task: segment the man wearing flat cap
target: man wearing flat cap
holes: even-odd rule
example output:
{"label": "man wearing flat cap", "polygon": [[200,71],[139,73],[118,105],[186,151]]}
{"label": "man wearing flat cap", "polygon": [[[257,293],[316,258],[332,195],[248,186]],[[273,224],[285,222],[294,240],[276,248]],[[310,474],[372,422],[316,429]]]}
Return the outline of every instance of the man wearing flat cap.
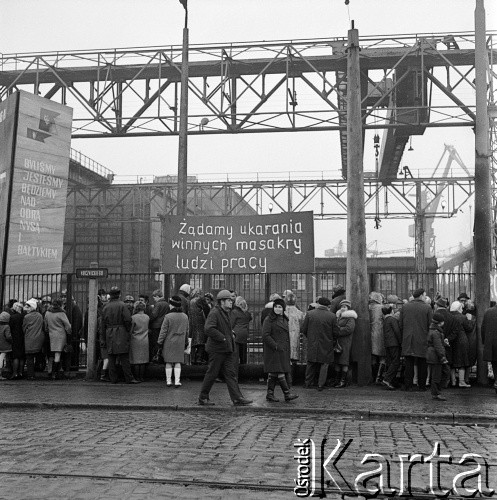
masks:
{"label": "man wearing flat cap", "polygon": [[404,388],[407,392],[413,389],[414,366],[417,362],[418,370],[418,386],[421,391],[426,391],[426,386],[427,370],[426,357],[428,333],[433,313],[431,308],[425,301],[426,294],[424,288],[418,288],[412,292],[413,300],[405,304],[400,311],[399,320],[399,324],[402,334],[402,349],[401,354],[405,359]]}

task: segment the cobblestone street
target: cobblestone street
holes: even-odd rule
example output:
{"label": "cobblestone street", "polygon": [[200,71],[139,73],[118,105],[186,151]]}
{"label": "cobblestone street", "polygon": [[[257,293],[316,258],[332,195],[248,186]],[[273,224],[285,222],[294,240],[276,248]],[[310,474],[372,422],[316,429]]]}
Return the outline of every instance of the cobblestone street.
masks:
{"label": "cobblestone street", "polygon": [[[322,438],[328,438],[322,456],[329,457],[340,438],[342,444],[353,439],[334,469],[329,465],[330,476],[325,473],[325,481],[333,477],[342,489],[353,484],[358,474],[376,469],[378,464],[364,465],[360,463],[366,453],[379,453],[391,466],[391,487],[400,487],[401,455],[418,453],[428,457],[433,451],[435,443],[440,443],[440,453],[452,456],[453,464],[442,467],[441,485],[450,488],[455,475],[467,469],[457,464],[464,453],[477,453],[490,464],[488,478],[482,470],[483,481],[496,488],[497,429],[493,423],[453,425],[444,421],[426,421],[422,418],[403,421],[399,418],[365,419],[351,414],[338,415],[315,412],[310,404],[285,405],[284,410],[299,409],[294,415],[259,405],[259,409],[221,407],[208,410],[192,406],[181,408],[181,402],[187,399],[191,405],[195,394],[170,389],[168,397],[177,398],[177,409],[152,407],[132,411],[125,407],[133,400],[138,407],[142,397],[153,392],[164,399],[164,388],[160,382],[147,383],[141,387],[115,386],[70,382],[53,385],[46,381],[34,384],[12,383],[2,385],[4,403],[17,393],[20,399],[38,403],[57,397],[69,403],[71,391],[75,403],[83,390],[89,403],[106,399],[115,404],[122,395],[122,409],[92,409],[79,399],[80,407],[4,407],[0,412],[0,475],[1,479],[0,498],[38,499],[45,498],[89,499],[96,498],[146,499],[151,498],[295,498],[293,491],[297,474],[296,449],[294,445],[298,439],[313,438],[319,460]],[[414,493],[425,492],[429,481],[429,465],[414,465],[410,484]],[[263,388],[254,384],[243,386],[244,393],[262,400]],[[226,399],[224,384],[217,384],[213,392],[213,399]],[[327,498],[339,498],[335,485],[325,483]],[[333,390],[319,396],[314,390],[312,398],[334,398]],[[389,393],[388,398],[398,397],[400,409],[406,395]],[[353,403],[342,392],[346,407],[351,408]],[[378,397],[386,393],[375,388],[369,388]],[[305,391],[303,402],[312,397]],[[428,395],[414,393],[414,398]],[[355,407],[362,407],[356,397]],[[475,480],[465,486],[477,485]],[[493,402],[495,396],[487,391]],[[356,396],[365,390],[357,389]]]}

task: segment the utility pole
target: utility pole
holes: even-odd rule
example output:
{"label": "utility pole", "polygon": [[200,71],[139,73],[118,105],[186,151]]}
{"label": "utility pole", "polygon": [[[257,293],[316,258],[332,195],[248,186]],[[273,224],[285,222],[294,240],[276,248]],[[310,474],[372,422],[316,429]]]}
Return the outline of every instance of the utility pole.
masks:
{"label": "utility pole", "polygon": [[423,205],[423,199],[421,189],[421,185],[418,181],[416,185],[416,204],[415,227],[415,263],[416,273],[426,273],[425,247],[425,208],[426,204]]}
{"label": "utility pole", "polygon": [[181,73],[180,110],[179,140],[178,161],[178,181],[177,204],[177,215],[183,216],[187,216],[187,159],[188,125],[188,84],[189,72],[188,61],[189,41],[187,0],[179,0],[183,6],[185,11],[185,22],[183,30],[182,60]]}
{"label": "utility pole", "polygon": [[[188,60],[189,42],[188,19],[188,11],[187,0],[179,0],[183,6],[185,11],[185,19],[183,31],[181,78],[180,107],[179,141],[178,158],[177,206],[177,215],[183,217],[187,217],[187,204],[188,188],[187,184],[188,172],[187,156],[188,150],[188,85],[189,71]],[[175,288],[178,288],[182,283],[186,282],[186,276],[182,274],[175,275]]]}
{"label": "utility pole", "polygon": [[479,384],[487,384],[487,365],[483,360],[483,346],[481,340],[481,326],[484,312],[490,306],[490,283],[492,236],[491,199],[491,177],[489,157],[489,119],[487,105],[487,81],[488,59],[486,41],[485,9],[483,0],[476,0],[475,17],[475,76],[476,98],[475,151],[475,196],[474,229],[475,275],[476,280],[475,293],[477,312],[477,379]]}
{"label": "utility pole", "polygon": [[368,304],[369,292],[366,257],[366,243],[363,158],[360,79],[359,46],[359,35],[352,21],[352,28],[348,32],[347,65],[347,232],[348,236],[347,247],[347,279],[346,290],[347,296],[358,315],[354,335],[353,355],[357,363],[357,381],[360,386],[368,384],[371,380],[371,344],[369,310]]}

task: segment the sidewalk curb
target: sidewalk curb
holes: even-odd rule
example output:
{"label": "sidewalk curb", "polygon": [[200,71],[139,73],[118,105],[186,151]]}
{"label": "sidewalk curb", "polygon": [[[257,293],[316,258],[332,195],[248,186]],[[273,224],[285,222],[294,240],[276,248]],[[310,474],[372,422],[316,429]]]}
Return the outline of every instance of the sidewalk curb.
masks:
{"label": "sidewalk curb", "polygon": [[497,423],[497,419],[491,416],[468,413],[455,413],[451,412],[435,413],[414,413],[407,415],[403,412],[345,409],[340,410],[327,408],[298,408],[291,406],[285,407],[251,406],[239,407],[223,405],[206,407],[198,405],[141,405],[131,404],[127,405],[109,404],[32,402],[0,402],[0,409],[33,409],[46,410],[69,409],[87,411],[180,411],[229,412],[244,414],[249,413],[274,413],[288,415],[309,415],[332,416],[338,419],[342,417],[352,417],[365,420],[394,420],[415,421],[422,423],[440,422],[444,423],[459,424],[467,422],[484,424]]}

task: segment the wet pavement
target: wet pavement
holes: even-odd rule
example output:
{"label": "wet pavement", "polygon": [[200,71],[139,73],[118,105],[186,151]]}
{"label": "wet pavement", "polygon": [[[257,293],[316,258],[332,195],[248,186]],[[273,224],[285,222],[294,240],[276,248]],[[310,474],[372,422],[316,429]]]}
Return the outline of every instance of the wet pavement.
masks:
{"label": "wet pavement", "polygon": [[[305,389],[298,385],[292,390],[300,397],[289,403],[284,403],[282,394],[277,387],[275,394],[282,402],[269,404],[265,399],[266,389],[264,382],[240,383],[243,394],[255,402],[248,407],[233,407],[225,383],[216,383],[211,392],[211,398],[216,407],[201,407],[202,412],[221,408],[234,411],[273,412],[295,414],[322,414],[345,417],[403,419],[422,421],[446,420],[452,422],[471,422],[492,423],[497,422],[497,395],[492,387],[481,387],[475,386],[470,389],[448,389],[444,391],[445,402],[432,400],[430,392],[417,392],[389,391],[380,386],[359,387],[352,385],[343,389],[330,388],[320,392],[315,389]],[[181,388],[167,388],[164,381],[154,380],[135,385],[89,382],[79,378],[61,381],[50,381],[43,379],[32,381],[0,381],[0,407],[75,407],[118,409],[183,409],[196,408],[201,381],[184,379]]]}
{"label": "wet pavement", "polygon": [[[447,402],[432,401],[429,392],[390,392],[376,386],[317,391],[296,386],[293,390],[301,396],[293,402],[266,403],[264,383],[241,383],[243,394],[255,401],[250,407],[233,407],[225,383],[216,383],[211,393],[215,407],[201,407],[196,404],[201,382],[184,379],[181,389],[167,388],[164,381],[156,380],[137,385],[112,384],[74,379],[65,381],[0,381],[0,498],[29,499],[88,499],[92,498],[147,499],[157,498],[256,499],[296,498],[293,489],[301,472],[296,459],[299,443],[314,441],[315,491],[333,499],[360,492],[359,475],[377,468],[364,462],[366,455],[375,453],[388,467],[391,487],[418,497],[430,495],[430,468],[428,459],[436,450],[451,457],[452,464],[441,470],[440,487],[452,489],[456,476],[466,470],[459,462],[464,454],[474,453],[483,461],[481,488],[497,488],[497,396],[493,388],[451,389],[445,392]],[[342,452],[336,466],[323,466],[339,441],[340,445],[334,459]],[[424,457],[425,463],[406,469],[406,462],[417,456]],[[380,480],[375,478],[365,486],[372,489]],[[458,489],[452,493],[461,496],[462,486],[455,484]],[[465,487],[479,486],[474,478]]]}

